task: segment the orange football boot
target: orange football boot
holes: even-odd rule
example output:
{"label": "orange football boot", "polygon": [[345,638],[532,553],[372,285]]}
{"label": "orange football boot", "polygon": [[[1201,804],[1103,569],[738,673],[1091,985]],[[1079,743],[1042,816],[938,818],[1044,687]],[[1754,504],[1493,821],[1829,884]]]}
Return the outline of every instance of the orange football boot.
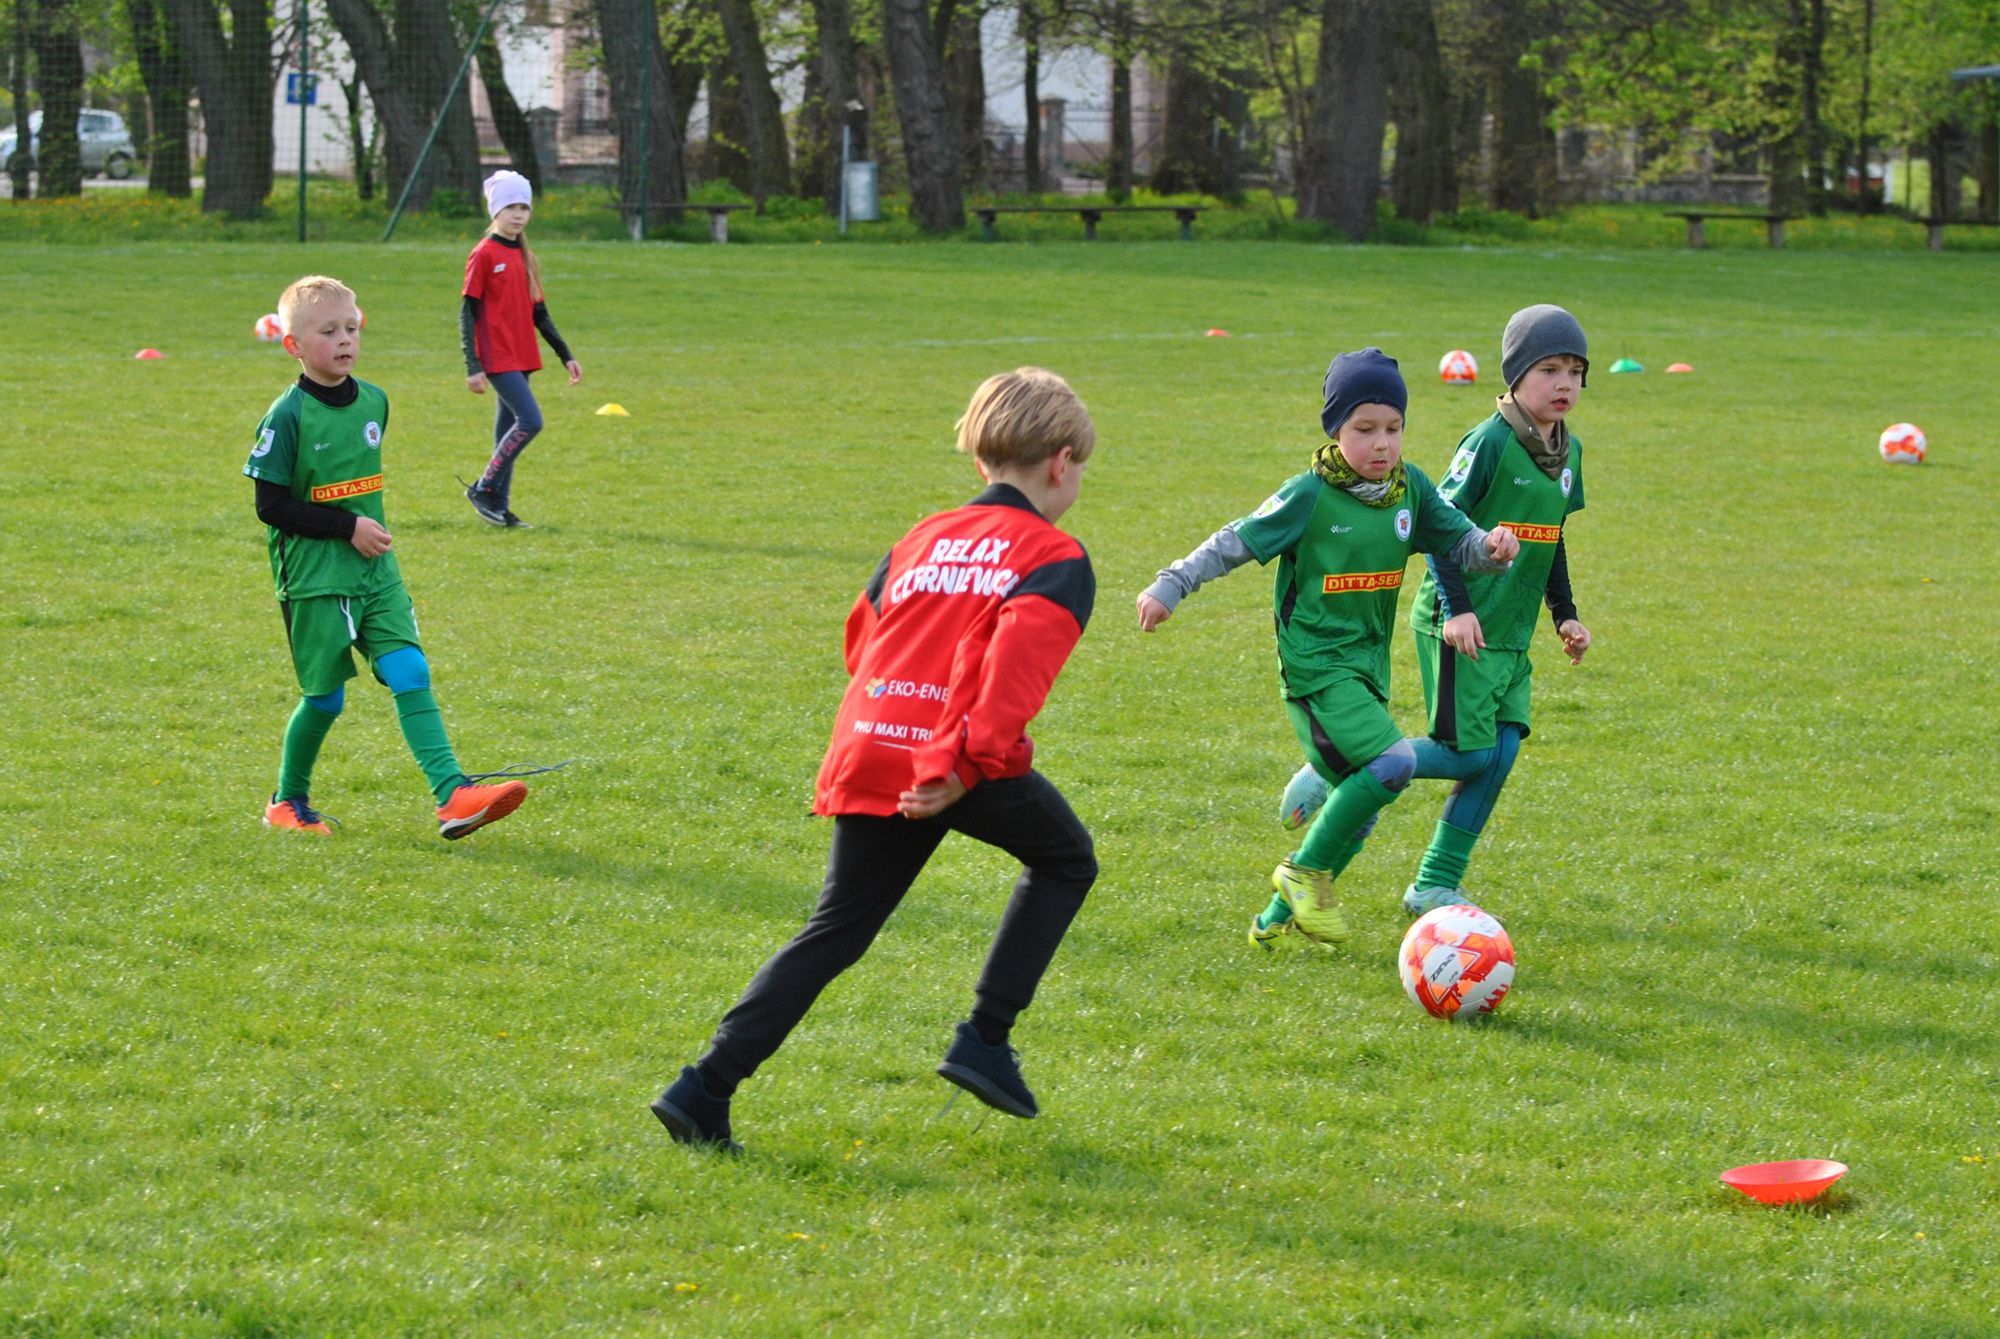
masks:
{"label": "orange football boot", "polygon": [[263,820],[265,827],[313,833],[319,835],[331,835],[331,828],[326,816],[313,809],[304,797],[282,800],[275,799],[267,805]]}
{"label": "orange football boot", "polygon": [[445,803],[436,810],[441,838],[457,840],[485,825],[503,818],[518,808],[527,796],[528,788],[520,780],[508,780],[500,784],[484,785],[468,782],[457,787]]}

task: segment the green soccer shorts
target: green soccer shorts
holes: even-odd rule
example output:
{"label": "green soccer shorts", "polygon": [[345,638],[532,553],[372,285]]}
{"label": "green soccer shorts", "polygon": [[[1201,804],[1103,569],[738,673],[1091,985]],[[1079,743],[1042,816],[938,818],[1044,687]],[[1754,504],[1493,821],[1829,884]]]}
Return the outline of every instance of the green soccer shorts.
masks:
{"label": "green soccer shorts", "polygon": [[1309,764],[1331,784],[1336,784],[1380,755],[1403,738],[1403,733],[1390,715],[1384,702],[1361,677],[1343,678],[1302,698],[1286,698],[1286,710]]}
{"label": "green soccer shorts", "polygon": [[1418,633],[1415,638],[1432,738],[1466,753],[1496,747],[1499,722],[1518,724],[1524,739],[1530,732],[1531,663],[1527,652],[1483,648],[1475,661],[1458,654],[1440,638]]}
{"label": "green soccer shorts", "polygon": [[303,696],[318,697],[335,691],[357,673],[351,650],[358,648],[371,664],[400,647],[420,647],[414,606],[405,586],[400,582],[365,596],[318,596],[281,602],[293,663]]}

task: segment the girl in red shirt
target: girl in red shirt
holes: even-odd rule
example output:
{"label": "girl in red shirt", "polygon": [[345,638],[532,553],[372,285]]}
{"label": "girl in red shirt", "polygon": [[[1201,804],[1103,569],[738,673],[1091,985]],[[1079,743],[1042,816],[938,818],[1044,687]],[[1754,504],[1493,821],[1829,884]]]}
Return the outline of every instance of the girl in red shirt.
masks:
{"label": "girl in red shirt", "polygon": [[570,386],[579,384],[583,372],[551,320],[544,300],[536,257],[526,244],[524,231],[532,212],[532,186],[523,175],[502,169],[483,184],[492,224],[467,259],[459,324],[469,391],[482,395],[490,384],[497,397],[493,455],[480,479],[466,489],[466,497],[482,519],[499,526],[524,527],[525,523],[508,508],[515,460],[543,427],[543,419],[527,380],[542,365],[535,337],[538,330],[567,369]]}

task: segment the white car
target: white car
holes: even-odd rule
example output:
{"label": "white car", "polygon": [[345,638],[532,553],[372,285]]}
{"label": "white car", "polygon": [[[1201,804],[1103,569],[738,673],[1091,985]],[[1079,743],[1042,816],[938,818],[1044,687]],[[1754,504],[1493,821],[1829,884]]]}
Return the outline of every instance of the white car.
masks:
{"label": "white car", "polygon": [[[99,109],[85,109],[79,113],[78,128],[82,166],[87,175],[101,174],[115,180],[127,179],[133,172],[135,152],[126,124],[118,113]],[[0,134],[0,171],[17,149],[16,132],[10,127]],[[31,154],[38,145],[43,113],[36,111],[30,115]]]}

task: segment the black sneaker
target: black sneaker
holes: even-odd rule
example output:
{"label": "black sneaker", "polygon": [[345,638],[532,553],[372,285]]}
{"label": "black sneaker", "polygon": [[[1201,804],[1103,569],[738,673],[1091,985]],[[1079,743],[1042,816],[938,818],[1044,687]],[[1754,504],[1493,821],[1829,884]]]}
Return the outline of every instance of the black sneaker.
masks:
{"label": "black sneaker", "polygon": [[509,528],[533,528],[530,524],[508,509],[503,509],[504,524]]}
{"label": "black sneaker", "polygon": [[651,1103],[651,1109],[676,1142],[717,1147],[729,1153],[742,1153],[742,1146],[732,1139],[729,1118],[729,1099],[715,1097],[707,1089],[695,1067],[685,1066],[676,1081]]}
{"label": "black sneaker", "polygon": [[479,516],[490,524],[503,527],[508,524],[506,511],[491,494],[473,485],[466,488],[465,496]]}
{"label": "black sneaker", "polygon": [[1017,1053],[1005,1043],[991,1046],[985,1044],[969,1020],[957,1024],[954,1040],[936,1071],[940,1076],[968,1092],[986,1104],[1013,1116],[1032,1119],[1038,1115],[1038,1105],[1020,1073]]}

